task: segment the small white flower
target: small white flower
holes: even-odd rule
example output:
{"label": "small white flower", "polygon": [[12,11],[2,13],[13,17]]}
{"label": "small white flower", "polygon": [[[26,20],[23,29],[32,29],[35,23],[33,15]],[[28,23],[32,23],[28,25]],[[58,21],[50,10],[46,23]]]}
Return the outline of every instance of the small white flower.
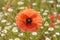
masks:
{"label": "small white flower", "polygon": [[7,22],[9,23],[6,23],[6,25],[10,25],[12,23]]}
{"label": "small white flower", "polygon": [[17,27],[13,27],[12,32],[18,32],[18,31]]}
{"label": "small white flower", "polygon": [[19,9],[23,10],[24,8],[25,7],[20,7],[17,9]]}
{"label": "small white flower", "polygon": [[0,15],[0,17],[1,19],[3,15]]}
{"label": "small white flower", "polygon": [[32,32],[32,35],[37,35],[37,32]]}
{"label": "small white flower", "polygon": [[10,29],[8,26],[3,29],[7,29],[6,30]]}
{"label": "small white flower", "polygon": [[13,26],[9,25],[11,26],[6,26],[4,29],[8,30]]}
{"label": "small white flower", "polygon": [[44,27],[41,27],[42,30]]}
{"label": "small white flower", "polygon": [[19,38],[15,38],[15,40],[21,40]]}
{"label": "small white flower", "polygon": [[14,40],[12,38],[8,40]]}
{"label": "small white flower", "polygon": [[2,7],[3,11],[5,8],[6,7]]}
{"label": "small white flower", "polygon": [[43,15],[47,15],[46,11],[45,13],[44,11]]}
{"label": "small white flower", "polygon": [[0,19],[3,15],[4,16],[2,12],[0,12]]}
{"label": "small white flower", "polygon": [[38,5],[36,3],[32,3],[33,7],[34,6]]}
{"label": "small white flower", "polygon": [[25,34],[21,33],[17,35],[20,36],[20,37],[24,35]]}
{"label": "small white flower", "polygon": [[60,2],[60,0],[56,0],[59,2]]}
{"label": "small white flower", "polygon": [[5,17],[6,16],[10,13],[4,13]]}
{"label": "small white flower", "polygon": [[11,12],[14,10],[11,8],[9,8],[8,11]]}
{"label": "small white flower", "polygon": [[58,12],[53,12],[53,15],[54,13],[56,17],[57,13]]}
{"label": "small white flower", "polygon": [[44,24],[44,26],[49,26],[49,24]]}
{"label": "small white flower", "polygon": [[49,12],[49,10],[45,10],[45,12]]}
{"label": "small white flower", "polygon": [[25,4],[23,3],[25,2],[20,1],[16,4],[21,5]]}
{"label": "small white flower", "polygon": [[54,29],[55,28],[50,28],[52,27],[48,28],[49,31],[53,31]]}
{"label": "small white flower", "polygon": [[60,4],[57,4],[57,7],[60,7]]}
{"label": "small white flower", "polygon": [[1,20],[1,22],[7,22],[7,20]]}
{"label": "small white flower", "polygon": [[54,34],[53,37],[56,37],[56,34]]}
{"label": "small white flower", "polygon": [[49,34],[48,30],[47,32],[46,30],[45,34]]}
{"label": "small white flower", "polygon": [[45,40],[52,40],[50,38],[46,37]]}
{"label": "small white flower", "polygon": [[2,38],[4,36],[6,35],[3,33],[1,33]]}
{"label": "small white flower", "polygon": [[54,1],[48,1],[48,3],[54,3]]}
{"label": "small white flower", "polygon": [[60,35],[60,33],[58,32],[54,33],[57,35]]}
{"label": "small white flower", "polygon": [[49,26],[49,24],[47,20],[44,25],[45,26]]}
{"label": "small white flower", "polygon": [[3,32],[1,33],[7,33],[7,30],[5,29],[1,31]]}

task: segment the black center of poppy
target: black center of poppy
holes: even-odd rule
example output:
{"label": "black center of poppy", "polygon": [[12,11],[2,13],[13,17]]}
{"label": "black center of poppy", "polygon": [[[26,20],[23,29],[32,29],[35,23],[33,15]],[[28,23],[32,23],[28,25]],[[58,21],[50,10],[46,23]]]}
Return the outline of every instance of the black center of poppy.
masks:
{"label": "black center of poppy", "polygon": [[31,23],[32,21],[32,19],[31,18],[27,18],[26,21],[27,23]]}

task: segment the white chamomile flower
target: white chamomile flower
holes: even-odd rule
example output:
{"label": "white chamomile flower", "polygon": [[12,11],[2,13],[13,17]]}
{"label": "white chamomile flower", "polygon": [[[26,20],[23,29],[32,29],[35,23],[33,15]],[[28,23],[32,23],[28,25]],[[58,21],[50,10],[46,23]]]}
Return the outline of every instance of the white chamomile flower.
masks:
{"label": "white chamomile flower", "polygon": [[7,23],[6,24],[6,25],[10,25],[12,23],[9,22]]}
{"label": "white chamomile flower", "polygon": [[17,27],[13,27],[12,32],[18,32],[18,31]]}
{"label": "white chamomile flower", "polygon": [[6,26],[4,29],[8,30],[13,26],[9,25],[11,26]]}
{"label": "white chamomile flower", "polygon": [[53,37],[56,37],[56,34],[54,34]]}
{"label": "white chamomile flower", "polygon": [[2,38],[4,36],[6,35],[3,33],[1,33]]}
{"label": "white chamomile flower", "polygon": [[49,31],[53,31],[55,29],[51,27],[48,28]]}
{"label": "white chamomile flower", "polygon": [[46,30],[45,34],[49,34],[48,30],[47,32]]}
{"label": "white chamomile flower", "polygon": [[50,38],[46,37],[45,40],[52,40]]}
{"label": "white chamomile flower", "polygon": [[55,5],[58,7],[60,7],[60,4]]}
{"label": "white chamomile flower", "polygon": [[7,20],[1,20],[1,22],[7,22]]}
{"label": "white chamomile flower", "polygon": [[12,38],[8,40],[14,40]]}
{"label": "white chamomile flower", "polygon": [[41,27],[42,30],[44,27]]}
{"label": "white chamomile flower", "polygon": [[4,13],[5,17],[6,16],[10,13],[5,12],[7,13]]}
{"label": "white chamomile flower", "polygon": [[47,15],[46,11],[45,13],[44,11],[43,15]]}
{"label": "white chamomile flower", "polygon": [[60,35],[60,33],[58,32],[54,33],[57,35]]}
{"label": "white chamomile flower", "polygon": [[6,7],[2,7],[3,11],[5,8]]}
{"label": "white chamomile flower", "polygon": [[23,3],[25,2],[20,1],[16,4],[21,5],[25,4]]}
{"label": "white chamomile flower", "polygon": [[44,26],[49,26],[49,24],[44,24]]}
{"label": "white chamomile flower", "polygon": [[48,1],[48,3],[54,3],[54,1],[50,0],[52,1]]}
{"label": "white chamomile flower", "polygon": [[11,8],[9,8],[8,11],[11,12],[14,10]]}
{"label": "white chamomile flower", "polygon": [[24,33],[19,33],[18,36],[20,36],[20,37],[24,35]]}
{"label": "white chamomile flower", "polygon": [[0,15],[0,18],[4,17],[2,16],[4,15]]}
{"label": "white chamomile flower", "polygon": [[7,29],[6,30],[10,29],[8,26],[3,29]]}
{"label": "white chamomile flower", "polygon": [[23,10],[25,7],[21,7],[17,8]]}
{"label": "white chamomile flower", "polygon": [[37,32],[32,32],[32,35],[37,35]]}
{"label": "white chamomile flower", "polygon": [[49,10],[45,10],[45,12],[49,12]]}
{"label": "white chamomile flower", "polygon": [[33,6],[36,6],[38,4],[36,3],[32,3]]}
{"label": "white chamomile flower", "polygon": [[60,2],[60,0],[56,0],[59,2]]}
{"label": "white chamomile flower", "polygon": [[15,40],[20,40],[20,38],[15,38]]}
{"label": "white chamomile flower", "polygon": [[56,17],[57,13],[58,12],[53,12],[53,15],[54,13]]}
{"label": "white chamomile flower", "polygon": [[7,33],[7,31],[8,30],[4,29],[3,28],[2,33]]}

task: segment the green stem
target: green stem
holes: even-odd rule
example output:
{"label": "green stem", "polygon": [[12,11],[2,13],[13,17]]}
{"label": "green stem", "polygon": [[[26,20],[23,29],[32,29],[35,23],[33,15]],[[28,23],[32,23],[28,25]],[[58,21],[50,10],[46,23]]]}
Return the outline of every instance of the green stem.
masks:
{"label": "green stem", "polygon": [[37,39],[39,39],[44,33],[47,29],[49,27],[45,27],[41,32],[41,34],[40,32]]}
{"label": "green stem", "polygon": [[30,34],[31,33],[27,32],[26,31],[25,36],[27,39],[28,40],[30,40]]}

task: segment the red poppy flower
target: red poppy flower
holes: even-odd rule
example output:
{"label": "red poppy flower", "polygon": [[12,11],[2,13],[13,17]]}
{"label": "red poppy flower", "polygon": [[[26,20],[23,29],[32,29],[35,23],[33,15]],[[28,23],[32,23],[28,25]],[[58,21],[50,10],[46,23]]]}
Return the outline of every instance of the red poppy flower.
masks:
{"label": "red poppy flower", "polygon": [[55,25],[56,24],[49,24],[51,25],[48,27],[53,27],[54,29]]}
{"label": "red poppy flower", "polygon": [[41,27],[42,23],[42,18],[40,14],[41,13],[39,13],[36,11],[30,8],[27,9],[22,11],[17,14],[16,19],[16,23],[19,29],[20,29],[24,32],[35,32],[36,31]]}
{"label": "red poppy flower", "polygon": [[58,14],[58,18],[60,21],[60,14]]}
{"label": "red poppy flower", "polygon": [[56,22],[56,16],[53,14],[49,14],[48,16],[52,22]]}

